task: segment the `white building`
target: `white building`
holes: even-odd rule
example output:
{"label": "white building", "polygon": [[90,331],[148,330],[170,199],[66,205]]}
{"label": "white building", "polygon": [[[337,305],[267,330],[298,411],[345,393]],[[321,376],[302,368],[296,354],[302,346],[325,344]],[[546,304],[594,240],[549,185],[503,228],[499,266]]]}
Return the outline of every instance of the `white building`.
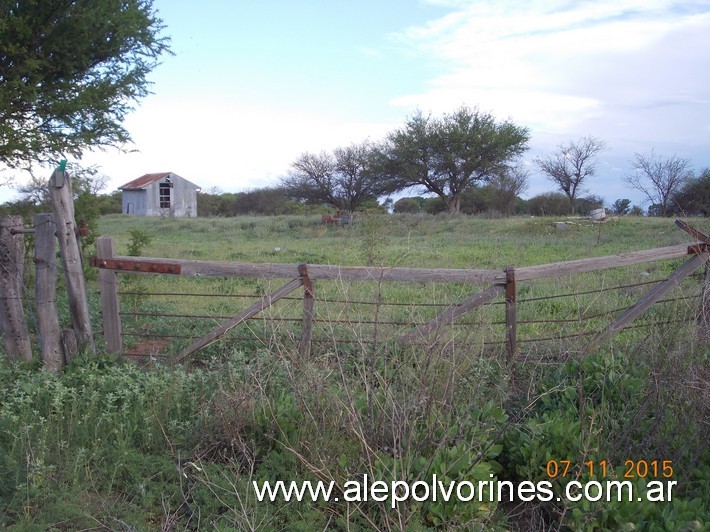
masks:
{"label": "white building", "polygon": [[172,172],[146,174],[118,188],[122,191],[122,213],[149,216],[197,217],[197,201],[196,194],[200,187]]}

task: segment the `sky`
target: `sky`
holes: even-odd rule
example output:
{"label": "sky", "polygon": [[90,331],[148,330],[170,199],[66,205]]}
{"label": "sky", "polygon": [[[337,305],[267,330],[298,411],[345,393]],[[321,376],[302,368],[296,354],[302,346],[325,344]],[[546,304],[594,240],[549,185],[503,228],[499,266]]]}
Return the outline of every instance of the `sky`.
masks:
{"label": "sky", "polygon": [[[587,193],[601,195],[609,205],[617,198],[628,198],[639,204],[643,198],[623,183],[635,153],[688,158],[697,171],[710,166],[710,0],[589,0],[351,0],[347,2],[317,0],[154,0],[154,7],[172,41],[173,56],[166,56],[150,76],[152,94],[140,102],[124,122],[133,140],[128,153],[111,150],[88,153],[80,164],[96,164],[109,179],[106,193],[146,173],[171,171],[201,186],[206,191],[237,192],[278,184],[298,155],[383,138],[418,111],[440,116],[465,105],[529,128],[531,138],[525,160],[532,174],[526,197],[555,189],[532,163],[536,156],[552,154],[560,144],[591,135],[605,141],[608,149],[598,156],[597,175],[587,182]],[[0,187],[0,201],[7,201],[15,194],[7,187]]]}

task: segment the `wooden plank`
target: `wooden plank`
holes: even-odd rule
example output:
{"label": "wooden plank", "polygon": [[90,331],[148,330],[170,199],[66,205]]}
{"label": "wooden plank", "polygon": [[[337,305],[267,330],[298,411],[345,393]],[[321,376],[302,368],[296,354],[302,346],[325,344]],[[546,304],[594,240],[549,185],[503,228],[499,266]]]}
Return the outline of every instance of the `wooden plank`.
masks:
{"label": "wooden plank", "polygon": [[635,305],[627,310],[603,331],[592,340],[587,349],[588,351],[594,348],[602,341],[615,335],[640,316],[667,293],[677,286],[680,282],[699,268],[709,258],[708,254],[694,255],[681,266],[663,282],[658,284],[651,290]]}
{"label": "wooden plank", "polygon": [[180,353],[173,362],[177,363],[182,362],[184,359],[217,340],[229,331],[258,313],[264,310],[302,285],[302,280],[299,278],[291,281],[277,290],[273,293],[265,296],[258,302],[196,341]]}
{"label": "wooden plank", "polygon": [[19,230],[23,228],[22,216],[1,216],[0,221],[0,331],[5,352],[11,360],[23,360],[28,362],[32,360],[32,353],[28,329],[23,310],[22,299],[24,256],[24,246],[22,232],[18,231],[13,234],[12,229]]}
{"label": "wooden plank", "polygon": [[[500,272],[498,270],[393,268],[350,266],[322,265],[308,264],[309,277],[314,280],[421,282],[445,282],[478,283],[492,282]],[[126,265],[126,273],[130,273],[133,268],[130,264],[167,264],[180,265],[180,275],[186,276],[251,277],[266,279],[284,279],[293,278],[298,275],[298,264],[258,263],[239,263],[215,261],[205,261],[164,258],[118,256],[114,258]]]}
{"label": "wooden plank", "polygon": [[[122,331],[118,291],[117,275],[112,269],[100,268],[99,273],[99,282],[103,329],[106,353],[122,353]],[[98,262],[111,260],[114,255],[114,242],[112,238],[107,236],[101,236],[96,239],[97,258]]]}
{"label": "wooden plank", "polygon": [[[382,282],[469,283],[473,284],[498,283],[505,283],[505,273],[498,270],[476,269],[431,269],[395,267],[391,268],[308,264],[309,277],[314,280],[368,281]],[[520,281],[562,276],[683,257],[688,255],[688,244],[670,246],[607,256],[589,258],[520,268],[516,269],[516,281]],[[180,268],[180,275],[189,276],[228,276],[251,277],[270,279],[276,278],[285,279],[298,275],[298,265],[292,264],[260,263],[238,263],[162,258],[118,256],[114,258],[123,264],[126,272],[137,271],[135,264],[166,264]]]}
{"label": "wooden plank", "polygon": [[59,323],[56,306],[56,276],[57,272],[56,263],[56,225],[54,221],[54,216],[50,213],[36,214],[34,218],[35,234],[35,269],[36,273],[35,288],[36,311],[41,357],[45,369],[57,373],[65,363],[61,344],[61,329]]}
{"label": "wooden plank", "polygon": [[303,264],[299,266],[299,271],[304,289],[303,309],[302,332],[299,344],[299,355],[302,357],[308,357],[310,354],[314,312],[315,294],[315,282],[310,279],[308,272],[307,265]]}
{"label": "wooden plank", "polygon": [[[563,276],[601,270],[684,257],[688,255],[688,244],[683,244],[613,255],[574,260],[520,268],[516,268],[516,278],[517,282],[529,280]],[[504,281],[504,274],[500,274],[500,280]]]}
{"label": "wooden plank", "polygon": [[139,273],[150,273],[173,274],[179,275],[181,272],[181,267],[179,264],[164,262],[151,262],[132,260],[120,260],[109,258],[102,258],[97,256],[90,259],[90,265],[100,269]]}
{"label": "wooden plank", "polygon": [[72,322],[79,350],[85,349],[96,354],[90,319],[86,287],[80,250],[77,238],[77,230],[74,218],[74,208],[71,187],[71,181],[61,170],[56,170],[49,181],[49,187],[57,230],[57,234],[64,272],[64,277]]}
{"label": "wooden plank", "polygon": [[695,254],[699,254],[706,253],[710,252],[710,244],[701,243],[688,246],[688,255]]}
{"label": "wooden plank", "polygon": [[517,345],[516,316],[516,285],[515,270],[509,267],[506,271],[505,299],[506,307],[505,319],[506,317],[506,346],[509,363],[514,359],[516,353]]}
{"label": "wooden plank", "polygon": [[676,219],[675,222],[676,225],[685,231],[697,240],[706,244],[710,245],[710,237],[706,236],[701,232],[687,223],[679,219]]}
{"label": "wooden plank", "polygon": [[434,330],[442,326],[452,324],[454,320],[474,309],[482,306],[492,301],[505,292],[505,286],[499,285],[495,285],[487,289],[470,297],[458,304],[449,307],[443,312],[430,321],[399,337],[396,341],[404,343],[409,342],[414,340],[424,338]]}

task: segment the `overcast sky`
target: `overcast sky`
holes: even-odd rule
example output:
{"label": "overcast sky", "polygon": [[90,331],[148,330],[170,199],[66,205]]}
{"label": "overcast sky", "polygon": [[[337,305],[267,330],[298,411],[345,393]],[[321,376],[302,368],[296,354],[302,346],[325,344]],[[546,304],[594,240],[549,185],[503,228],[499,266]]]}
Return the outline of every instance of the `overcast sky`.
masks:
{"label": "overcast sky", "polygon": [[[231,192],[276,184],[299,154],[331,149],[367,139],[377,140],[404,123],[417,109],[440,116],[465,104],[531,128],[531,148],[525,159],[552,152],[558,144],[591,134],[605,141],[609,149],[599,157],[598,176],[588,182],[588,192],[603,196],[608,204],[623,196],[640,203],[641,197],[620,182],[635,152],[690,158],[697,170],[710,166],[710,1],[630,0],[595,1],[519,0],[349,0],[262,0],[218,1],[156,0],[154,5],[165,24],[175,56],[166,58],[151,76],[154,94],[141,102],[125,123],[134,140],[134,153],[101,152],[87,155],[83,164],[97,164],[110,179],[109,191],[145,173],[172,171],[208,190],[214,187]],[[533,169],[528,196],[555,188]],[[8,200],[7,190],[0,189],[0,200]]]}

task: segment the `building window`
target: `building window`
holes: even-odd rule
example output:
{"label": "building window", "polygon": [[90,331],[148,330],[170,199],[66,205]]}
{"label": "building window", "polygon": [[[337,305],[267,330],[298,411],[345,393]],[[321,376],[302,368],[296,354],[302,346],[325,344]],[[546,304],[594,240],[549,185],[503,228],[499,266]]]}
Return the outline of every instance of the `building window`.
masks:
{"label": "building window", "polygon": [[159,196],[160,208],[171,208],[171,188],[169,183],[159,183]]}

